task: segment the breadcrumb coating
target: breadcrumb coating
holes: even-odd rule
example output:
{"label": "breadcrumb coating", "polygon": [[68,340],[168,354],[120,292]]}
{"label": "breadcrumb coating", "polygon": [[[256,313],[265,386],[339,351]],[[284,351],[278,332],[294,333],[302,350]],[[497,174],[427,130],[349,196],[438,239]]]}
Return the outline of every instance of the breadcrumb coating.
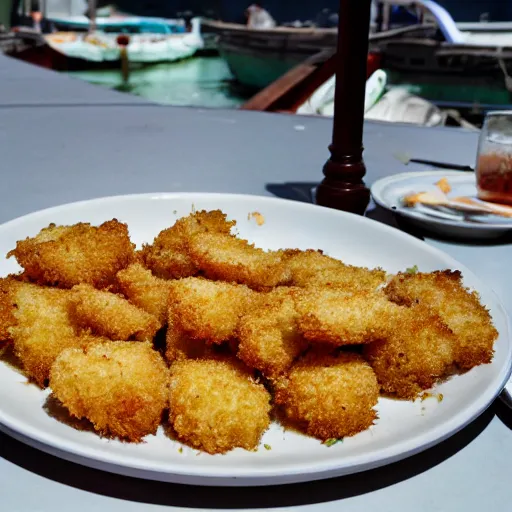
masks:
{"label": "breadcrumb coating", "polygon": [[361,356],[354,353],[342,352],[337,355],[318,354],[311,352],[293,366],[287,378],[281,380],[276,389],[275,398],[276,403],[281,406],[286,418],[297,428],[321,440],[336,439],[354,435],[370,427],[377,416],[375,409],[379,395],[379,386],[373,370]]}
{"label": "breadcrumb coating", "polygon": [[389,301],[381,291],[363,291],[347,292],[341,289],[326,287],[300,289],[294,293],[296,307],[299,315],[298,324],[306,339],[313,341],[332,344],[337,346],[367,343],[378,339],[385,338],[392,332],[403,308]]}
{"label": "breadcrumb coating", "polygon": [[343,289],[349,291],[375,290],[386,281],[386,273],[381,269],[370,269],[362,267],[347,265],[341,261],[325,255],[321,251],[311,250],[302,251],[293,249],[281,251],[286,259],[286,263],[292,274],[291,284],[301,287],[316,286],[329,286]]}
{"label": "breadcrumb coating", "polygon": [[464,287],[460,271],[447,271],[427,273],[418,273],[414,274],[400,273],[392,279],[386,288],[386,293],[391,300],[399,304],[409,305],[419,303],[426,305],[433,309],[453,332],[457,339],[457,346],[454,353],[455,362],[461,370],[465,371],[482,364],[490,363],[494,353],[493,346],[499,334],[493,325],[489,312],[481,303],[477,293]]}
{"label": "breadcrumb coating", "polygon": [[441,318],[425,305],[418,304],[404,310],[402,318],[397,324],[395,330],[387,339],[376,341],[364,346],[363,355],[370,363],[376,374],[382,389],[385,393],[394,395],[399,398],[413,399],[421,392],[431,387],[441,379],[453,373],[457,343],[456,338],[450,329],[442,322]]}
{"label": "breadcrumb coating", "polygon": [[185,332],[176,316],[173,308],[169,308],[168,315],[168,324],[166,332],[166,338],[165,359],[169,364],[177,360],[190,359],[198,359],[206,357],[212,354],[212,350],[211,345],[208,345],[204,339],[193,339]]}
{"label": "breadcrumb coating", "polygon": [[4,278],[0,278],[0,347],[6,342],[10,341],[11,337],[10,330],[16,323],[16,319],[14,315],[14,307],[15,301],[13,294],[15,291],[15,287],[18,282],[15,278],[9,276]]}
{"label": "breadcrumb coating", "polygon": [[238,447],[253,451],[258,445],[261,437],[270,424],[270,395],[263,385],[256,383],[253,379],[250,371],[231,361],[225,360],[211,359],[209,360],[187,360],[175,362],[171,367],[170,400],[170,422],[179,439],[192,447],[203,450],[211,454],[224,453]]}
{"label": "breadcrumb coating", "polygon": [[34,237],[17,242],[16,248],[8,253],[7,258],[14,256],[29,278],[39,284],[70,288],[79,283],[87,283],[99,288],[107,286],[113,282],[117,272],[128,265],[134,258],[134,247],[129,238],[127,225],[113,219],[96,227],[86,223],[80,223],[70,226],[58,226],[51,224]]}
{"label": "breadcrumb coating", "polygon": [[308,348],[309,344],[298,330],[297,323],[298,317],[290,290],[286,288],[278,288],[262,297],[257,307],[248,312],[240,321],[238,331],[239,344],[237,356],[249,366],[260,370],[267,379],[275,379],[282,373],[286,372],[296,358]]}
{"label": "breadcrumb coating", "polygon": [[182,328],[191,339],[204,340],[214,343],[220,343],[233,337],[241,317],[257,299],[258,294],[246,286],[216,281],[216,282],[201,278],[190,277],[172,282],[169,303]]}
{"label": "breadcrumb coating", "polygon": [[83,284],[73,287],[71,297],[72,305],[70,312],[72,319],[80,328],[91,331],[95,334],[115,340],[129,340],[152,341],[161,324],[155,316],[135,306],[119,295],[101,290],[97,290],[91,286]]}
{"label": "breadcrumb coating", "polygon": [[235,225],[235,221],[226,221],[226,215],[219,210],[212,211],[199,211],[177,220],[173,226],[160,232],[151,245],[144,245],[141,252],[141,257],[146,267],[150,269],[155,276],[166,279],[172,279],[193,276],[198,272],[198,267],[191,259],[189,255],[189,242],[192,236],[198,233],[211,232],[229,235],[231,228]]}
{"label": "breadcrumb coating", "polygon": [[280,252],[266,251],[256,247],[245,240],[219,233],[208,232],[196,235],[190,240],[189,249],[191,258],[197,266],[207,277],[211,279],[244,284],[256,290],[266,290],[275,286],[289,283],[291,276],[289,269],[285,266],[285,259]]}
{"label": "breadcrumb coating", "polygon": [[50,386],[55,396],[67,408],[71,415],[80,418],[87,418],[94,426],[95,430],[104,435],[113,436],[135,442],[141,441],[144,436],[155,433],[161,421],[162,414],[168,403],[168,389],[169,377],[168,370],[161,356],[146,343],[119,341],[112,341],[105,343],[96,343],[84,349],[77,348],[64,350],[56,360],[51,369]]}
{"label": "breadcrumb coating", "polygon": [[132,304],[156,317],[159,321],[161,325],[165,325],[167,321],[167,311],[170,291],[171,289],[171,282],[156,277],[139,263],[135,263],[117,273],[117,281],[121,292]]}
{"label": "breadcrumb coating", "polygon": [[41,387],[45,387],[52,364],[61,351],[70,347],[83,347],[97,340],[86,333],[78,335],[70,318],[69,312],[71,295],[71,291],[52,288],[41,287],[33,284],[19,283],[14,287],[12,295],[15,324],[8,330],[13,341],[15,355],[19,358],[27,375]]}

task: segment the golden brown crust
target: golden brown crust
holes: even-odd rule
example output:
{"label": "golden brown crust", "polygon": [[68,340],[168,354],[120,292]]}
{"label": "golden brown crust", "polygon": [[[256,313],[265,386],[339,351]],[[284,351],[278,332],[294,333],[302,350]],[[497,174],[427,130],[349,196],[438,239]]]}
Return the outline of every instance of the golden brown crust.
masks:
{"label": "golden brown crust", "polygon": [[150,269],[155,276],[166,279],[172,279],[193,276],[198,272],[197,266],[191,259],[189,255],[189,241],[194,234],[205,232],[214,232],[229,235],[231,228],[235,225],[235,221],[226,221],[226,215],[219,210],[196,212],[177,220],[173,226],[160,232],[151,245],[144,245],[140,255],[146,267]]}
{"label": "golden brown crust", "polygon": [[277,404],[281,405],[287,418],[296,427],[321,440],[336,439],[354,435],[370,427],[377,416],[374,408],[377,403],[379,394],[379,385],[372,369],[361,356],[343,351],[336,356],[310,353],[294,365],[287,378],[281,380],[276,389],[275,400]]}
{"label": "golden brown crust", "polygon": [[190,256],[199,269],[210,279],[219,280],[235,283],[244,284],[256,290],[266,290],[275,286],[289,283],[291,276],[289,269],[285,266],[285,260],[280,252],[264,251],[245,240],[218,233],[201,233],[191,238],[189,246]]}
{"label": "golden brown crust", "polygon": [[241,317],[257,300],[258,294],[247,287],[242,285],[210,281],[206,279],[191,277],[172,282],[169,304],[184,331],[192,339],[208,341],[212,343],[220,343],[233,337]]}
{"label": "golden brown crust", "polygon": [[82,329],[89,330],[99,336],[103,336],[115,340],[129,340],[152,341],[161,324],[155,316],[133,305],[121,296],[105,291],[99,290],[84,284],[73,287],[71,296],[72,304],[70,311],[73,322]]}
{"label": "golden brown crust", "polygon": [[69,288],[80,283],[87,283],[97,287],[105,287],[112,283],[117,272],[128,265],[134,259],[134,245],[130,242],[127,225],[114,219],[96,227],[83,222],[70,226],[57,226],[52,224],[39,232],[36,237],[18,241],[15,249],[9,252],[7,257],[14,256],[30,279],[39,284]]}
{"label": "golden brown crust", "polygon": [[385,282],[386,274],[382,269],[371,269],[347,265],[341,261],[325,255],[321,251],[311,250],[304,251],[292,249],[281,251],[291,272],[291,284],[298,287],[321,286],[329,286],[351,291],[374,290]]}
{"label": "golden brown crust", "polygon": [[83,347],[96,340],[87,334],[81,336],[77,334],[69,315],[71,291],[52,288],[46,288],[31,284],[22,283],[16,286],[12,296],[15,304],[14,315],[16,323],[9,331],[13,341],[15,354],[20,360],[27,375],[40,386],[44,388],[52,364],[61,351],[70,347]]}
{"label": "golden brown crust", "polygon": [[156,277],[152,275],[151,271],[145,268],[139,263],[135,263],[117,273],[117,278],[120,292],[123,293],[130,302],[139,308],[155,316],[159,321],[161,325],[165,325],[167,321],[167,311],[170,291],[171,289],[171,282]]}
{"label": "golden brown crust", "polygon": [[297,326],[297,315],[291,294],[292,290],[285,288],[278,288],[267,294],[263,294],[258,305],[244,316],[239,323],[238,333],[239,343],[237,356],[249,366],[258,369],[266,378],[273,379],[286,372],[296,358],[308,348],[309,344],[300,333]]}
{"label": "golden brown crust", "polygon": [[173,308],[169,308],[168,315],[168,324],[166,334],[166,339],[165,358],[169,364],[177,360],[192,359],[199,359],[204,358],[212,354],[212,348],[202,339],[192,339],[184,330],[174,312]]}
{"label": "golden brown crust", "polygon": [[0,278],[0,346],[2,346],[3,342],[7,342],[11,340],[10,329],[16,325],[16,318],[14,314],[15,310],[15,299],[13,295],[15,292],[15,287],[19,281],[14,276],[9,276],[5,278]]}
{"label": "golden brown crust", "polygon": [[328,343],[338,346],[367,343],[378,339],[385,338],[393,331],[395,324],[401,313],[401,307],[389,301],[382,292],[362,291],[351,293],[341,289],[326,287],[310,288],[294,292],[295,303],[298,314],[298,325],[307,340],[324,343]]}
{"label": "golden brown crust", "polygon": [[148,343],[112,341],[105,343],[97,343],[85,349],[68,349],[62,352],[53,365],[51,371],[50,385],[54,394],[74,417],[89,419],[97,431],[104,435],[114,436],[134,442],[141,441],[144,436],[156,433],[162,414],[168,403],[168,370],[160,355],[152,349]]}
{"label": "golden brown crust", "polygon": [[178,361],[171,366],[170,403],[170,422],[179,439],[185,443],[212,454],[224,453],[238,447],[248,450],[256,449],[262,435],[270,424],[270,395],[264,387],[253,380],[250,371],[229,360],[192,360]]}
{"label": "golden brown crust", "polygon": [[462,282],[461,273],[457,271],[438,271],[430,273],[418,273],[414,274],[400,273],[392,279],[386,288],[386,292],[391,301],[401,304],[410,305],[416,303],[421,303],[433,309],[453,332],[457,339],[457,346],[454,353],[454,361],[463,372],[475,366],[491,362],[493,355],[493,346],[498,335],[488,311],[480,302],[478,294],[465,288]]}
{"label": "golden brown crust", "polygon": [[419,304],[403,310],[402,317],[396,325],[395,331],[385,340],[380,340],[365,346],[362,351],[364,355],[374,369],[382,389],[385,393],[392,394],[399,398],[413,399],[424,390],[432,387],[436,382],[452,373],[457,344],[456,338],[448,327],[442,322],[441,318],[427,306]]}

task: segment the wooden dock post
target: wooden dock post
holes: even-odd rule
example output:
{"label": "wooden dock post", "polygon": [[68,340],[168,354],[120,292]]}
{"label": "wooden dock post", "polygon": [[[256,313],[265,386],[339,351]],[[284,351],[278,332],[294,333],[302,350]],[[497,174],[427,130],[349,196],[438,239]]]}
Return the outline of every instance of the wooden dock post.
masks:
{"label": "wooden dock post", "polygon": [[369,202],[370,193],[363,180],[366,171],[362,155],[363,151],[362,140],[363,130],[365,89],[367,74],[367,60],[371,5],[371,0],[340,0],[339,15],[335,99],[332,144],[328,147],[332,155],[323,168],[324,178],[317,190],[316,200],[317,204],[341,210],[363,214]]}

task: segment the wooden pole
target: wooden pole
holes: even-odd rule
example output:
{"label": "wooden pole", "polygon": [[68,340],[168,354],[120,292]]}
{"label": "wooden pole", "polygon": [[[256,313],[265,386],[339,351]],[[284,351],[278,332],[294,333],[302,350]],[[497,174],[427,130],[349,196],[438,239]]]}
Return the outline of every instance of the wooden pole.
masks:
{"label": "wooden pole", "polygon": [[89,33],[92,33],[96,31],[96,0],[88,0],[89,10],[89,16],[90,20],[89,25]]}
{"label": "wooden pole", "polygon": [[323,171],[325,177],[317,190],[317,204],[356,213],[363,214],[369,202],[369,191],[362,179],[366,172],[362,156],[363,149],[362,142],[364,114],[364,104],[367,67],[368,42],[371,6],[371,0],[340,0],[339,16],[335,98],[332,143],[329,147],[331,156],[324,166]]}

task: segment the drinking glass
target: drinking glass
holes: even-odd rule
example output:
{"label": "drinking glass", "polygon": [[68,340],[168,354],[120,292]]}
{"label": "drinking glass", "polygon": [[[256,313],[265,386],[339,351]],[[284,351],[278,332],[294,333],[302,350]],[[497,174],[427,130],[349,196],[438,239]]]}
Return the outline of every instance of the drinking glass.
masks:
{"label": "drinking glass", "polygon": [[476,168],[477,194],[479,199],[497,203],[512,204],[512,110],[510,111],[494,111],[487,114],[482,128],[479,141]]}

